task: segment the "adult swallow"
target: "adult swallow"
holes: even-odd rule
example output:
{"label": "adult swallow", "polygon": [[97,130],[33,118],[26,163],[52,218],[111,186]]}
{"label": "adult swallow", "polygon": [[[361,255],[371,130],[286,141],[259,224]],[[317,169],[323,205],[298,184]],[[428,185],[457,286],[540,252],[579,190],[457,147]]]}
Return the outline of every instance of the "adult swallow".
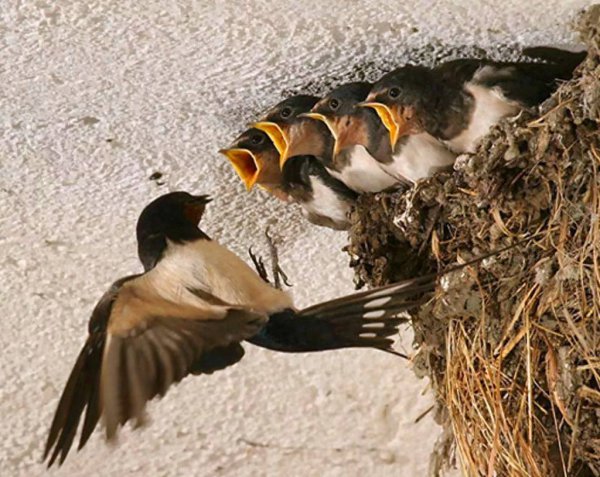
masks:
{"label": "adult swallow", "polygon": [[558,81],[571,78],[574,68],[585,58],[586,52],[575,53],[553,48],[538,47],[525,50],[525,55],[546,60],[542,63],[522,62],[496,62],[483,59],[464,59],[447,62],[433,68],[409,65],[385,74],[374,86],[365,103],[374,108],[388,130],[391,144],[399,143],[402,137],[411,137],[426,133],[443,142],[456,153],[474,152],[479,139],[487,133],[491,127],[503,118],[517,114],[521,109],[536,106],[548,97],[556,89]]}
{"label": "adult swallow", "polygon": [[204,233],[198,225],[209,199],[205,195],[193,196],[184,192],[173,192],[156,199],[143,210],[137,224],[138,255],[145,272],[124,277],[113,283],[94,308],[88,327],[88,336],[65,386],[50,428],[44,454],[49,466],[57,460],[61,465],[72,446],[83,417],[78,448],[84,446],[102,417],[107,440],[114,438],[119,428],[132,419],[138,425],[143,424],[145,404],[156,396],[164,396],[169,388],[189,374],[209,374],[237,363],[244,356],[243,341],[273,350],[285,352],[307,352],[349,348],[374,348],[397,354],[391,349],[392,339],[402,321],[397,314],[421,304],[425,292],[433,290],[436,278],[431,276],[351,295],[300,310],[295,309],[288,294],[269,285],[241,259]]}
{"label": "adult swallow", "polygon": [[257,128],[250,128],[242,133],[229,147],[218,151],[226,156],[248,190],[257,185],[264,189],[279,199],[286,201],[287,197],[282,190],[282,176],[279,161],[280,154],[267,134]]}

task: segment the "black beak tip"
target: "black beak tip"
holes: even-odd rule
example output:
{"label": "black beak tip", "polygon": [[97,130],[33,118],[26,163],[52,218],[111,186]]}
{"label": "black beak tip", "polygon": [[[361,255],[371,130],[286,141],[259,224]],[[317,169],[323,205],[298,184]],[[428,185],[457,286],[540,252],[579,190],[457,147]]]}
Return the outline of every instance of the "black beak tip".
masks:
{"label": "black beak tip", "polygon": [[195,202],[201,204],[205,204],[209,203],[214,199],[207,194],[206,195],[205,194],[201,195],[193,196],[194,203]]}

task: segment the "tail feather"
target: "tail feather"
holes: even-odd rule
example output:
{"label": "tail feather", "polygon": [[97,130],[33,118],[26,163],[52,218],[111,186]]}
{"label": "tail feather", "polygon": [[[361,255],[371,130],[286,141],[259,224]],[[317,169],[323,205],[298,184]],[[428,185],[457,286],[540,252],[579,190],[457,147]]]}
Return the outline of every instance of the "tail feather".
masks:
{"label": "tail feather", "polygon": [[404,312],[414,309],[428,299],[429,293],[435,289],[437,275],[432,274],[426,276],[358,293],[319,304],[300,311],[288,310],[271,315],[268,322],[259,333],[248,341],[256,345],[279,351],[290,352],[309,352],[356,347],[367,347],[392,352],[393,337],[397,335],[400,324],[406,322],[406,318],[399,316]]}
{"label": "tail feather", "polygon": [[576,52],[554,47],[542,46],[523,48],[522,54],[530,58],[539,59],[551,63],[564,65],[566,71],[571,71],[583,61],[587,55],[587,51],[578,51]]}
{"label": "tail feather", "polygon": [[393,336],[397,334],[399,325],[406,321],[400,314],[416,308],[428,300],[435,288],[438,278],[443,275],[477,263],[489,257],[499,254],[531,239],[530,235],[523,240],[483,255],[465,263],[454,266],[441,273],[430,274],[347,296],[318,304],[297,312],[290,309],[271,315],[267,323],[258,334],[247,340],[255,345],[282,352],[310,352],[353,347],[370,347],[397,354],[392,350]]}
{"label": "tail feather", "polygon": [[59,464],[63,463],[72,445],[82,414],[86,411],[79,449],[85,444],[98,422],[100,414],[100,409],[98,391],[100,371],[100,365],[104,340],[103,336],[91,335],[80,353],[67,382],[51,425],[44,453],[44,461],[50,456],[47,467],[51,467],[58,457]]}
{"label": "tail feather", "polygon": [[414,298],[434,290],[436,282],[437,275],[432,274],[426,276],[354,294],[315,305],[300,311],[301,316],[317,316],[325,317],[346,316],[350,314],[364,315],[370,313],[385,312],[385,316],[392,316],[413,307],[422,301]]}
{"label": "tail feather", "polygon": [[331,319],[318,316],[305,316],[289,309],[270,316],[268,323],[264,326],[258,334],[247,340],[252,344],[276,351],[289,352],[312,352],[355,347],[364,348],[364,347],[390,350],[393,343],[393,338],[398,332],[399,325],[407,320],[403,318],[374,318],[366,319],[361,316],[338,317]]}

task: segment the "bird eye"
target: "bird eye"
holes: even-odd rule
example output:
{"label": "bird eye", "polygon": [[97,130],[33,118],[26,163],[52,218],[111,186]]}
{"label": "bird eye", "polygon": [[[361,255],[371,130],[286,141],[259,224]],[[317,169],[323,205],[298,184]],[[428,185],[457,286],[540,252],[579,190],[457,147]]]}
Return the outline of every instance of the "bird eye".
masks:
{"label": "bird eye", "polygon": [[339,109],[338,108],[340,104],[339,100],[332,98],[329,102],[329,107],[333,110]]}
{"label": "bird eye", "polygon": [[257,145],[261,144],[264,140],[264,139],[263,135],[256,134],[251,137],[251,142],[253,145]]}
{"label": "bird eye", "polygon": [[400,95],[400,89],[397,87],[393,87],[389,90],[388,94],[390,98],[398,98]]}
{"label": "bird eye", "polygon": [[280,114],[280,115],[282,118],[286,118],[290,116],[292,112],[291,108],[287,107],[283,108]]}

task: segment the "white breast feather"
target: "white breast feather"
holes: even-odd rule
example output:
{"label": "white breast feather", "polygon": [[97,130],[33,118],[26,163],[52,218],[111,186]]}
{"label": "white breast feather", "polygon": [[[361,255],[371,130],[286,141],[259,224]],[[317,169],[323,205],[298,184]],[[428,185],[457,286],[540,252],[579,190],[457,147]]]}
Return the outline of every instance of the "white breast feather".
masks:
{"label": "white breast feather", "polygon": [[502,118],[514,115],[519,111],[520,107],[516,102],[506,99],[502,94],[500,90],[496,88],[492,89],[473,83],[468,83],[465,88],[473,97],[475,102],[469,126],[461,134],[447,142],[448,146],[455,151],[459,153],[470,152],[474,152],[478,142],[489,130],[493,125],[499,122]]}
{"label": "white breast feather", "polygon": [[338,197],[336,193],[324,184],[319,178],[313,176],[310,178],[313,191],[313,199],[303,205],[306,210],[318,215],[330,218],[336,222],[341,223],[347,221],[347,214],[350,208],[349,204]]}
{"label": "white breast feather", "polygon": [[186,289],[199,289],[212,294],[227,303],[247,306],[258,311],[272,312],[293,306],[291,298],[287,293],[276,289],[267,284],[243,261],[229,250],[213,240],[198,240],[192,243],[178,244],[169,242],[166,254],[155,268],[155,283],[159,289],[160,294],[169,299],[197,304],[199,299]]}
{"label": "white breast feather", "polygon": [[447,149],[445,145],[427,133],[422,133],[409,136],[407,141],[401,146],[397,153],[393,155],[393,163],[381,166],[387,170],[390,174],[403,177],[414,182],[420,179],[431,176],[436,172],[453,164],[457,155]]}
{"label": "white breast feather", "polygon": [[344,167],[341,173],[334,170],[328,169],[332,176],[341,181],[351,189],[357,192],[378,192],[392,186],[397,183],[397,180],[382,169],[379,162],[371,156],[364,146],[360,145],[351,146],[351,151],[349,151],[350,163]]}

